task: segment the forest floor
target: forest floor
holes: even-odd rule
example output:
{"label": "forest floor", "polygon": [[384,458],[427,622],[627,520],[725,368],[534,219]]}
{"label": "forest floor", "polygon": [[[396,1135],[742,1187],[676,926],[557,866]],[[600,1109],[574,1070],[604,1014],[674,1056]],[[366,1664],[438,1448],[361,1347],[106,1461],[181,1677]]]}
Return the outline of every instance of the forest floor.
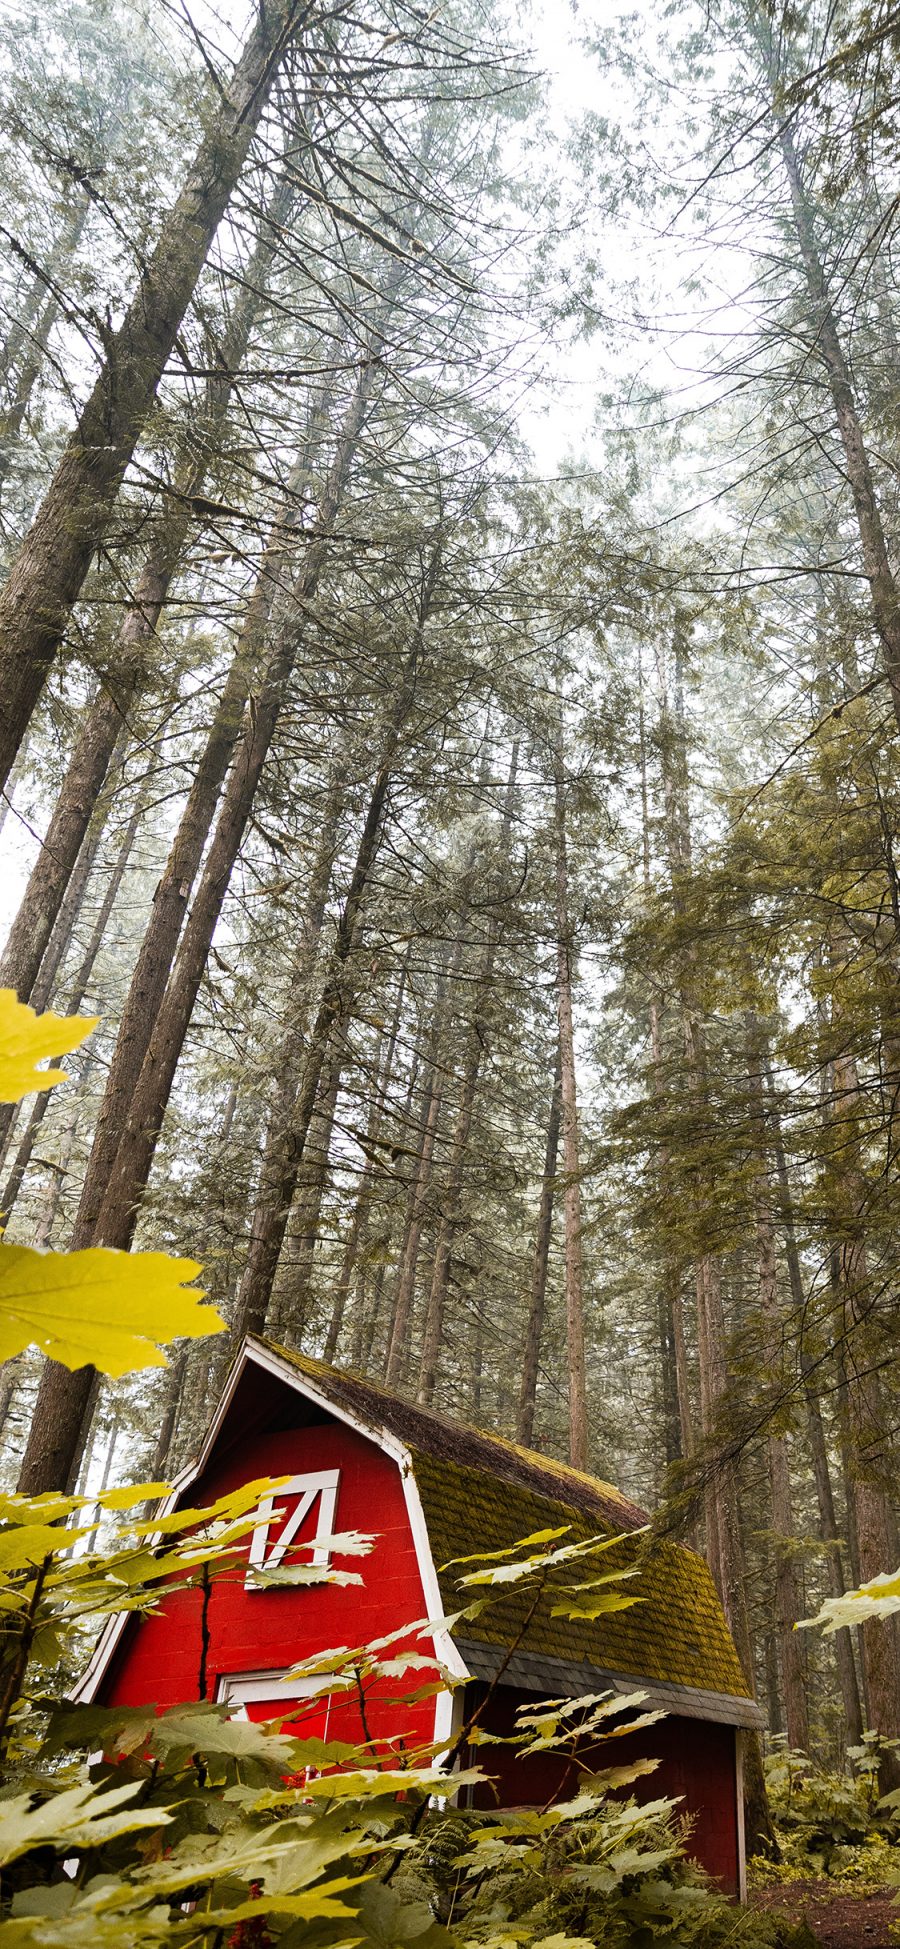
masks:
{"label": "forest floor", "polygon": [[897,1937],[890,1934],[891,1925],[900,1924],[900,1909],[895,1902],[896,1889],[885,1889],[872,1893],[854,1893],[842,1888],[832,1880],[822,1878],[753,1890],[748,1898],[752,1907],[785,1914],[795,1924],[805,1920],[822,1949],[896,1949]]}

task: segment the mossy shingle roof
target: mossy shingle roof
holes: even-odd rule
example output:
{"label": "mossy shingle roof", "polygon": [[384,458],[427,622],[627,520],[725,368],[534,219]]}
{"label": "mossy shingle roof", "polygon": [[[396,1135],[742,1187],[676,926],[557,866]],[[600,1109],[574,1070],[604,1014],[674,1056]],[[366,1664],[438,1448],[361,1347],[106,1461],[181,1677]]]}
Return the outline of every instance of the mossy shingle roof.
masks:
{"label": "mossy shingle roof", "polygon": [[[277,1351],[326,1398],[372,1427],[392,1433],[410,1452],[446,1610],[453,1613],[466,1599],[451,1559],[506,1549],[535,1532],[567,1526],[566,1542],[618,1534],[622,1540],[595,1562],[567,1574],[554,1573],[529,1625],[524,1643],[531,1653],[605,1671],[747,1700],[750,1693],[708,1568],[703,1559],[680,1543],[646,1537],[647,1515],[610,1484],[491,1434],[459,1425],[444,1415],[422,1408],[373,1383],[278,1347]],[[622,1588],[641,1600],[628,1609],[593,1621],[551,1615],[562,1585],[635,1564],[639,1573]],[[509,1645],[520,1632],[534,1593],[514,1586],[477,1619],[465,1621],[464,1638],[488,1645]]]}

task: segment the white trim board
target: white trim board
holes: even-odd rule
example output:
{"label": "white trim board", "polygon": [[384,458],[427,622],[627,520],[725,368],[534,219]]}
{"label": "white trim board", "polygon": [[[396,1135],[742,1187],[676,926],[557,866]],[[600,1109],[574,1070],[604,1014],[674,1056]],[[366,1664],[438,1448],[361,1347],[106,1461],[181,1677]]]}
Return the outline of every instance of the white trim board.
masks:
{"label": "white trim board", "polygon": [[326,1691],[329,1681],[327,1676],[319,1678],[292,1678],[288,1669],[224,1673],[218,1676],[215,1695],[216,1702],[232,1703],[239,1707],[252,1704],[269,1703],[284,1705],[285,1711],[299,1701],[319,1697]]}
{"label": "white trim board", "polygon": [[[259,1505],[259,1519],[252,1533],[244,1589],[258,1589],[264,1581],[265,1573],[278,1568],[301,1526],[317,1501],[319,1505],[311,1561],[313,1566],[328,1567],[331,1559],[330,1545],[336,1530],[335,1512],[341,1471],[333,1469],[292,1476],[277,1490],[263,1497]],[[297,1497],[295,1509],[289,1514],[277,1539],[270,1545],[269,1534],[276,1508],[283,1498]]]}
{"label": "white trim board", "polygon": [[735,1727],[735,1779],[738,1876],[738,1900],[743,1904],[747,1902],[747,1889],[746,1836],[744,1802],[744,1730],[740,1727]]}

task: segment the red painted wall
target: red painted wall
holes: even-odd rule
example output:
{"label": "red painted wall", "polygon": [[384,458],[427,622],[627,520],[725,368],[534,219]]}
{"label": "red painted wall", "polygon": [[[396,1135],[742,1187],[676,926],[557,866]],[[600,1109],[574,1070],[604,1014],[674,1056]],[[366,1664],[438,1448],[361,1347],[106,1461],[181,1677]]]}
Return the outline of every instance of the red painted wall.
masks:
{"label": "red painted wall", "polygon": [[[672,1716],[640,1732],[591,1749],[591,1766],[620,1765],[639,1758],[658,1759],[657,1769],[623,1790],[643,1802],[666,1796],[680,1799],[680,1809],[694,1819],[690,1853],[731,1895],[739,1892],[735,1735],[733,1727]],[[577,1789],[578,1773],[554,1755],[519,1756],[511,1746],[478,1746],[471,1757],[495,1780],[500,1805],[544,1805],[561,1794],[572,1797]],[[505,1737],[512,1733],[519,1706],[535,1707],[535,1696],[503,1686],[492,1698],[483,1720],[484,1729]],[[491,1789],[478,1789],[474,1804],[487,1807],[498,1804]],[[467,1704],[484,1693],[485,1687],[467,1689]]]}
{"label": "red painted wall", "polygon": [[[202,1505],[256,1477],[294,1475],[337,1467],[341,1472],[335,1516],[336,1531],[379,1532],[367,1556],[335,1558],[335,1567],[361,1573],[364,1586],[321,1585],[299,1590],[245,1590],[243,1564],[215,1583],[209,1609],[208,1696],[213,1697],[219,1676],[244,1671],[283,1669],[314,1653],[365,1644],[425,1616],[426,1606],[398,1465],[374,1444],[339,1423],[332,1421],[270,1433],[259,1432],[213,1461],[190,1493],[190,1504]],[[201,1596],[196,1590],[171,1592],[156,1615],[131,1625],[99,1692],[101,1702],[112,1704],[179,1704],[199,1697]],[[409,1746],[434,1737],[434,1698],[397,1707],[397,1689],[412,1691],[429,1680],[427,1672],[402,1681],[379,1681],[367,1695],[367,1720],[374,1739],[402,1739]],[[331,1708],[327,1736],[356,1743],[364,1738],[358,1700],[335,1695]],[[324,1729],[324,1704],[317,1701],[303,1705],[297,1730],[319,1737]],[[314,1534],[318,1509],[314,1505],[297,1541]],[[278,1706],[249,1708],[252,1717],[280,1716]],[[427,1639],[417,1646],[425,1654],[431,1647]],[[269,1532],[270,1542],[278,1536],[278,1523]]]}

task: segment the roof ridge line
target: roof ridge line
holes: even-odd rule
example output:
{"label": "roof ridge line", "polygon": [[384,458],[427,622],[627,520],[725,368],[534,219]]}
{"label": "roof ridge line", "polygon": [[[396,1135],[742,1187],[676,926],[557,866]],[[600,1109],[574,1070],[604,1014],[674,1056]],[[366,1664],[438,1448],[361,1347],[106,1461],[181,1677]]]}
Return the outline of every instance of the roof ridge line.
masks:
{"label": "roof ridge line", "polygon": [[[353,1370],[339,1368],[259,1335],[259,1344],[290,1362],[296,1369],[335,1395],[361,1393],[375,1412],[394,1409],[399,1420],[410,1423],[424,1434],[426,1430],[443,1431],[451,1441],[485,1445],[495,1466],[503,1460],[519,1480],[526,1473],[534,1488],[538,1477],[544,1479],[546,1499],[560,1501],[576,1497],[574,1508],[587,1497],[611,1520],[633,1530],[650,1524],[650,1515],[608,1481],[536,1450],[530,1450],[500,1434],[461,1421],[439,1409],[423,1405]],[[392,1431],[415,1445],[415,1433],[408,1429],[406,1434],[396,1427]],[[475,1466],[478,1458],[473,1454],[468,1465]]]}

